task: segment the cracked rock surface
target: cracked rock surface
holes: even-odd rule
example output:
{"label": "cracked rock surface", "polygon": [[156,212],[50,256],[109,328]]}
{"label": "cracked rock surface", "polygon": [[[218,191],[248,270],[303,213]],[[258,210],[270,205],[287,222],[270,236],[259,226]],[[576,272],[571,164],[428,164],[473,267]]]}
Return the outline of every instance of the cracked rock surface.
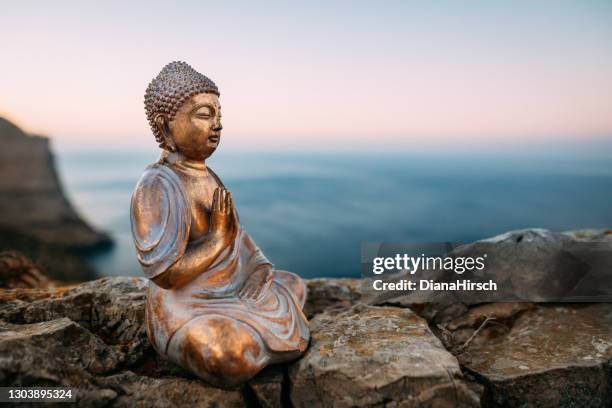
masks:
{"label": "cracked rock surface", "polygon": [[290,367],[291,400],[296,407],[340,407],[400,405],[406,407],[429,406],[479,406],[478,397],[463,383],[461,370],[455,357],[448,352],[430,330],[426,322],[408,309],[359,305],[335,316],[325,313],[315,316],[311,323],[312,336],[310,348],[303,357]]}
{"label": "cracked rock surface", "polygon": [[[52,289],[2,290],[0,296],[0,384],[17,386],[69,386],[77,388],[80,406],[180,406],[191,405],[217,407],[260,406],[264,407],[301,406],[373,406],[394,403],[412,406],[431,401],[464,398],[467,406],[478,406],[478,396],[465,387],[458,362],[432,333],[426,322],[408,309],[360,305],[339,312],[353,302],[346,298],[327,312],[314,313],[312,323],[312,344],[304,358],[285,366],[271,366],[239,389],[223,390],[210,386],[156,355],[147,341],[144,325],[145,280],[137,278],[106,278],[67,288]],[[328,288],[319,280],[315,284],[319,293],[338,292],[341,281],[333,281]]]}
{"label": "cracked rock surface", "polygon": [[[106,278],[77,285],[34,289],[0,289],[0,386],[65,386],[77,389],[78,406],[87,407],[175,407],[191,406],[214,407],[350,407],[612,407],[612,304],[559,304],[507,303],[469,304],[459,301],[439,307],[415,304],[409,299],[375,299],[366,292],[361,281],[348,279],[316,279],[308,282],[309,294],[306,312],[311,320],[311,345],[302,358],[289,364],[269,367],[252,380],[236,389],[224,390],[209,385],[158,356],[149,344],[144,327],[145,280],[140,278]],[[610,241],[611,233],[598,231],[564,234],[574,239],[587,239],[595,233],[603,241]],[[507,241],[499,240],[501,249],[507,246]]]}
{"label": "cracked rock surface", "polygon": [[528,311],[519,316],[507,334],[469,347],[465,352],[458,354],[458,358],[464,368],[478,376],[485,385],[484,404],[488,406],[521,407],[528,401],[535,406],[566,407],[612,407],[612,304],[558,305],[542,305]]}

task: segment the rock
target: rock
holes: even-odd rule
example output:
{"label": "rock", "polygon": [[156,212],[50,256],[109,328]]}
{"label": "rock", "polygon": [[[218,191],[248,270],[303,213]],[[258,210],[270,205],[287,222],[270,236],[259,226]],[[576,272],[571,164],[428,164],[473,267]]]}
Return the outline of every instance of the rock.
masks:
{"label": "rock", "polygon": [[6,119],[0,118],[0,141],[3,147],[0,151],[0,212],[0,224],[4,225],[49,244],[80,250],[105,247],[111,244],[109,236],[95,230],[83,221],[70,204],[64,194],[53,161],[48,138],[28,135]]}
{"label": "rock", "polygon": [[322,406],[327,407],[358,407],[392,405],[409,407],[424,406],[479,406],[478,397],[462,382],[462,374],[457,360],[447,351],[429,329],[426,321],[407,309],[358,305],[348,311],[335,315],[327,313],[316,315],[311,322],[311,345],[305,355],[290,368],[291,400],[296,407]]}
{"label": "rock", "polygon": [[0,254],[0,288],[6,288],[10,289],[21,288],[47,288],[54,287],[55,283],[41,272],[41,268],[22,254],[16,251],[2,251]]}
{"label": "rock", "polygon": [[[144,408],[155,407],[195,407],[228,408],[232,407],[241,408],[247,406],[246,396],[238,390],[223,390],[209,385],[195,378],[152,378],[144,376],[139,376],[130,371],[126,371],[119,374],[103,378],[98,381],[98,385],[112,392],[109,396],[113,407],[140,407]],[[95,394],[96,400],[102,399]]]}
{"label": "rock", "polygon": [[604,230],[591,230],[563,233],[556,233],[542,229],[528,229],[513,231],[491,238],[460,246],[450,253],[449,256],[462,257],[487,255],[485,270],[471,273],[466,272],[461,278],[476,280],[485,280],[492,279],[498,283],[498,291],[481,293],[476,296],[467,292],[458,294],[459,300],[464,303],[480,303],[488,300],[501,301],[569,301],[573,300],[588,301],[612,301],[612,291],[606,289],[610,284],[609,269],[612,265],[612,239],[603,239],[610,235]]}
{"label": "rock", "polygon": [[[144,325],[144,305],[147,280],[138,278],[106,278],[81,284],[59,287],[14,289],[0,289],[0,386],[68,386],[77,388],[78,406],[257,406],[266,407],[341,406],[443,407],[466,406],[490,406],[521,407],[528,406],[597,407],[612,406],[612,304],[539,304],[518,302],[472,304],[468,302],[413,303],[411,297],[379,298],[371,296],[359,279],[319,279],[308,281],[309,296],[305,311],[311,318],[311,345],[304,357],[290,364],[269,367],[245,385],[231,391],[214,388],[156,354],[148,342]],[[554,249],[556,239],[565,242],[599,242],[609,246],[610,234],[601,229],[549,235],[536,232],[519,240]],[[526,248],[516,252],[518,236],[513,233],[496,242],[514,254],[527,254],[543,262],[534,264],[534,270],[554,273],[537,253]],[[9,257],[9,262],[26,269],[37,265]]]}
{"label": "rock", "polygon": [[[361,298],[374,305],[387,305],[411,308],[435,325],[444,324],[466,312],[473,306],[489,302],[501,302],[505,303],[557,301],[572,302],[612,302],[612,283],[609,271],[612,266],[612,229],[594,229],[556,233],[542,229],[526,229],[509,232],[490,238],[459,246],[446,255],[450,257],[477,257],[487,255],[484,270],[466,272],[460,275],[449,271],[417,271],[416,274],[427,274],[427,278],[439,282],[462,280],[481,281],[492,280],[497,283],[497,291],[386,291],[376,292],[368,285],[360,286]],[[386,277],[387,282],[412,278],[407,273],[400,273]]]}
{"label": "rock", "polygon": [[81,282],[96,279],[99,277],[95,270],[78,254],[63,247],[52,244],[48,244],[9,227],[0,224],[0,251],[16,251],[21,253],[33,262],[48,278],[65,283]]}
{"label": "rock", "polygon": [[273,365],[266,368],[257,376],[253,380],[249,381],[248,386],[252,389],[255,398],[259,403],[262,408],[279,408],[287,405],[283,394],[283,390],[285,379],[285,374],[283,368],[277,365]]}
{"label": "rock", "polygon": [[94,374],[102,374],[116,367],[120,359],[120,355],[113,348],[106,345],[101,339],[67,317],[39,323],[19,325],[7,324],[2,325],[0,335],[0,355],[2,359],[0,363],[0,379],[3,383],[9,378],[13,386],[30,386],[51,384],[68,384],[81,385]]}
{"label": "rock", "polygon": [[[0,290],[0,382],[4,385],[51,385],[76,387],[79,406],[182,406],[186,405],[211,406],[243,406],[247,404],[265,407],[287,406],[291,398],[300,403],[308,394],[303,385],[310,382],[301,370],[296,371],[297,382],[289,386],[289,376],[284,373],[286,366],[271,366],[243,387],[233,390],[221,390],[205,384],[184,370],[164,360],[155,353],[148,342],[144,328],[144,310],[145,280],[134,278],[107,278],[65,288],[14,290]],[[413,391],[420,391],[422,396],[413,398],[440,399],[449,388],[474,399],[474,394],[463,386],[457,362],[431,334],[424,321],[406,309],[361,306],[336,315],[338,320],[330,316],[339,309],[330,304],[330,313],[314,316],[313,339],[327,339],[325,344],[331,342],[333,357],[349,356],[355,369],[371,367],[373,376],[380,376],[379,382],[371,382],[380,388],[373,397],[363,396],[358,402],[364,405],[386,397],[401,401]],[[341,323],[335,330],[344,331],[346,344],[332,342],[328,334],[323,333],[329,323],[336,320]],[[363,343],[355,348],[352,334],[355,329],[357,335],[366,334],[373,336],[371,353]],[[427,378],[413,378],[409,372],[420,366],[419,375],[430,374]],[[349,388],[356,393],[358,384]],[[384,364],[388,364],[390,370],[387,374]],[[426,365],[433,360],[433,368]],[[318,282],[321,289],[326,284]],[[341,284],[337,281],[330,286]]]}
{"label": "rock", "polygon": [[362,281],[358,279],[329,279],[323,278],[321,279],[311,279],[307,281],[308,289],[308,294],[306,303],[304,309],[305,314],[309,318],[324,311],[331,313],[338,313],[348,309],[360,302],[364,298],[362,290]]}
{"label": "rock", "polygon": [[[612,345],[612,304],[573,304],[551,305],[520,302],[481,303],[487,300],[459,293],[413,293],[406,295],[379,297],[372,303],[409,307],[428,320],[447,348],[457,356],[464,370],[484,385],[483,406],[522,407],[526,406],[551,407],[611,406],[612,402],[612,362],[608,345]],[[559,233],[538,229],[531,229],[511,232],[459,247],[452,253],[456,256],[471,256],[485,253],[489,255],[486,272],[495,278],[505,291],[501,299],[515,297],[537,300],[566,296],[572,300],[574,295],[587,294],[586,300],[608,299],[610,292],[609,274],[612,234],[610,230],[587,230]],[[466,273],[462,278],[474,278]]]}
{"label": "rock", "polygon": [[521,314],[507,334],[487,341],[471,344],[458,358],[461,364],[484,384],[483,406],[521,407],[527,406],[548,407],[612,407],[612,304],[557,305],[542,305]]}
{"label": "rock", "polygon": [[563,232],[563,234],[568,236],[572,239],[577,241],[604,242],[612,242],[612,229],[585,229],[581,230],[578,230]]}
{"label": "rock", "polygon": [[145,278],[106,278],[71,287],[28,291],[8,290],[0,291],[0,321],[16,325],[20,325],[44,322],[63,318],[67,318],[76,323],[114,348],[121,357],[116,362],[129,365],[141,360],[147,350],[151,347],[146,336],[144,322]]}
{"label": "rock", "polygon": [[[612,266],[612,232],[608,230],[587,230],[557,233],[542,229],[527,229],[509,232],[490,238],[459,246],[445,256],[459,258],[475,258],[485,256],[485,269],[468,271],[462,274],[441,270],[417,271],[414,276],[440,282],[467,280],[482,282],[494,281],[497,285],[497,291],[451,291],[375,292],[366,286],[362,295],[372,299],[369,303],[395,305],[405,307],[424,305],[424,312],[430,320],[441,308],[458,303],[469,305],[490,302],[508,302],[525,301],[538,302],[549,301],[607,302],[612,301],[612,286],[609,271]],[[399,273],[385,278],[389,281],[411,278],[408,274]]]}
{"label": "rock", "polygon": [[197,405],[207,407],[241,407],[245,405],[245,392],[241,390],[221,390],[206,384],[156,355],[146,337],[144,318],[145,280],[136,278],[113,278],[94,281],[72,287],[41,290],[0,290],[0,384],[18,386],[39,386],[44,385],[73,387],[77,389],[78,406],[122,406],[161,407]]}
{"label": "rock", "polygon": [[460,314],[458,310],[454,311],[449,307],[436,315],[434,333],[439,336],[447,348],[455,354],[463,352],[468,345],[481,343],[490,339],[507,333],[513,325],[515,319],[522,313],[536,307],[534,303],[522,302],[500,302],[477,305],[467,308],[465,312]]}

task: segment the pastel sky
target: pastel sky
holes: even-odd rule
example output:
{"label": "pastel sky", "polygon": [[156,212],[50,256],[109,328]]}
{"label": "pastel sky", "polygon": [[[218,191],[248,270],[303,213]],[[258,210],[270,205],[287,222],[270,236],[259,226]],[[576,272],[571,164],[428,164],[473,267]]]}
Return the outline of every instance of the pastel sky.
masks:
{"label": "pastel sky", "polygon": [[538,143],[612,140],[612,1],[417,1],[275,2],[148,2],[45,2],[14,1],[3,4],[0,16],[0,113],[30,131],[52,136],[57,144],[69,146],[152,146],[153,141],[144,116],[143,95],[147,84],[168,61],[183,60],[214,80],[220,88],[224,120],[223,146],[272,149],[408,148],[434,144],[487,144]]}

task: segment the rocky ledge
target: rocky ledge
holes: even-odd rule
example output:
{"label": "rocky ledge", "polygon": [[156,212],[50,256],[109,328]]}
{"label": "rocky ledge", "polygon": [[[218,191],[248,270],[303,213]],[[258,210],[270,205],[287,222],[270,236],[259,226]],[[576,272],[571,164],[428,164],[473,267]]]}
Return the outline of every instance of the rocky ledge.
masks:
{"label": "rocky ledge", "polygon": [[[378,299],[367,292],[359,280],[341,279],[316,279],[308,282],[309,296],[306,310],[311,320],[312,343],[303,357],[289,364],[269,367],[248,383],[236,389],[224,390],[207,385],[184,370],[158,357],[149,344],[144,327],[145,280],[140,278],[107,278],[72,286],[56,288],[0,290],[0,386],[68,386],[76,388],[79,406],[112,406],[307,407],[318,406],[341,407],[477,407],[606,407],[612,405],[612,304],[547,304],[513,303],[416,305],[409,298]],[[600,231],[597,235],[608,241],[612,234]],[[551,234],[538,229],[536,236]],[[504,238],[498,241],[503,249],[507,243]],[[512,234],[506,239],[517,241]]]}
{"label": "rocky ledge", "polygon": [[[25,386],[56,385],[77,387],[80,405],[85,406],[243,406],[247,405],[277,407],[294,405],[301,407],[324,406],[383,406],[394,401],[409,406],[442,403],[478,406],[478,396],[465,382],[457,359],[445,349],[443,344],[433,333],[425,320],[406,308],[359,304],[337,314],[324,311],[315,314],[311,321],[312,337],[310,348],[300,360],[285,366],[271,366],[244,387],[232,390],[221,390],[208,385],[156,355],[147,339],[144,326],[144,306],[146,281],[141,278],[107,278],[65,288],[5,290],[0,295],[0,384]],[[343,285],[343,281],[330,281],[328,285],[315,280],[310,286],[318,286],[320,295]],[[311,302],[319,300],[313,296]]]}

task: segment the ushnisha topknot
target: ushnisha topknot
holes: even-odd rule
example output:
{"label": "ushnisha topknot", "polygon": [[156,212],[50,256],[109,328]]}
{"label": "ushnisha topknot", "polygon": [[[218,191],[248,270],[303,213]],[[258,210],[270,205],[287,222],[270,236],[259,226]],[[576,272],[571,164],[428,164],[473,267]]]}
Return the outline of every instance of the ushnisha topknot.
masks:
{"label": "ushnisha topknot", "polygon": [[177,111],[182,105],[186,101],[194,95],[201,93],[213,93],[220,96],[219,91],[214,82],[204,75],[198,72],[185,62],[176,61],[170,63],[163,67],[159,74],[149,83],[145,93],[145,109],[148,121],[158,143],[164,148],[164,142],[162,137],[154,122],[155,117],[160,113],[165,114],[169,120],[173,119]]}

